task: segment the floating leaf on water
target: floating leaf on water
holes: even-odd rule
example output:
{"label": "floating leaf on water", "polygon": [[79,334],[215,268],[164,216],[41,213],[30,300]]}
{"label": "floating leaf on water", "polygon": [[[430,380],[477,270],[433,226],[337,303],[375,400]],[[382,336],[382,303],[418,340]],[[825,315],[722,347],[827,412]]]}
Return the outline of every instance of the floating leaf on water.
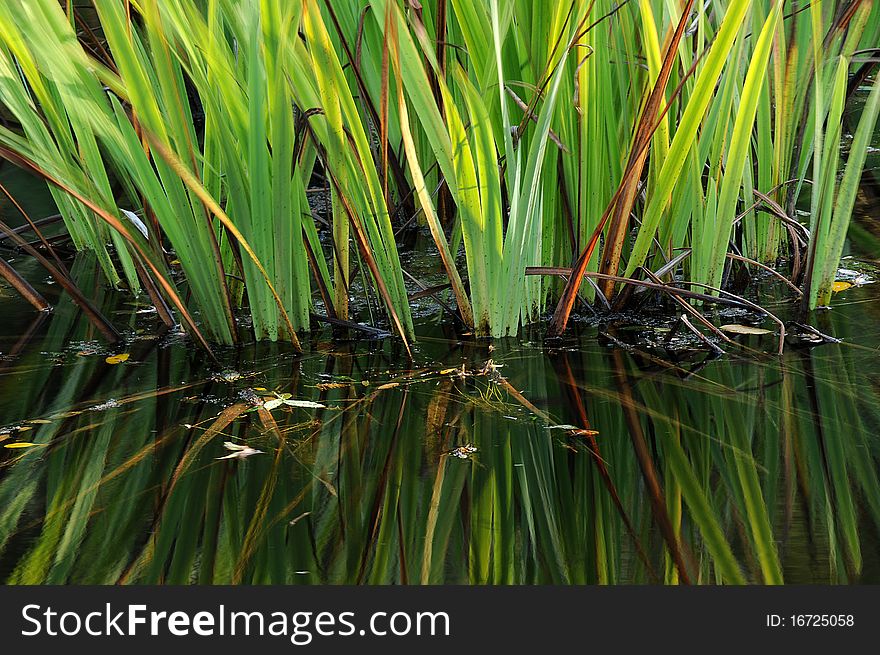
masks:
{"label": "floating leaf on water", "polygon": [[105,361],[107,364],[114,365],[120,364],[126,362],[129,358],[131,354],[125,353],[114,355],[105,358]]}
{"label": "floating leaf on water", "polygon": [[308,516],[312,513],[308,511],[301,514],[290,521],[289,520],[289,525],[292,526],[296,525],[299,521]]}
{"label": "floating leaf on water", "polygon": [[394,388],[400,386],[400,382],[390,382],[381,385],[377,387],[377,390],[385,390]]}
{"label": "floating leaf on water", "polygon": [[351,386],[351,383],[330,382],[332,383],[319,383],[315,385],[317,389],[324,390],[328,390],[344,388]]}
{"label": "floating leaf on water", "polygon": [[461,459],[469,459],[471,455],[479,451],[475,445],[469,443],[455,448],[454,448],[446,453],[447,455]]}
{"label": "floating leaf on water", "polygon": [[27,448],[39,445],[34,443],[28,442],[12,442],[14,443],[5,444],[4,447],[8,449],[12,449]]}
{"label": "floating leaf on water", "polygon": [[274,398],[268,399],[263,402],[263,408],[270,411],[275,409],[281,406],[285,401],[285,399],[278,397]]}
{"label": "floating leaf on water", "polygon": [[293,407],[303,408],[308,409],[323,409],[327,407],[320,403],[305,400],[301,400],[283,399],[282,402],[286,405]]}
{"label": "floating leaf on water", "polygon": [[216,380],[222,382],[227,382],[231,383],[239,380],[243,377],[241,373],[237,371],[230,369],[225,369],[212,378]]}
{"label": "floating leaf on water", "polygon": [[27,423],[34,424],[49,424],[52,422],[46,419],[32,419],[27,421]]}
{"label": "floating leaf on water", "polygon": [[223,445],[225,449],[232,451],[231,453],[225,456],[216,458],[217,460],[234,459],[244,459],[256,454],[265,454],[260,450],[254,449],[249,446],[242,444],[236,444],[227,440]]}
{"label": "floating leaf on water", "polygon": [[462,369],[456,368],[446,368],[448,369],[443,369],[439,371],[440,376],[441,375],[445,375],[455,373],[460,371]]}
{"label": "floating leaf on water", "polygon": [[264,392],[268,390],[267,389],[263,387],[253,387],[254,391]]}
{"label": "floating leaf on water", "polygon": [[573,436],[590,436],[600,434],[596,430],[580,428],[580,427],[568,424],[547,426],[546,429],[550,430],[555,429],[560,429],[569,432]]}
{"label": "floating leaf on water", "polygon": [[720,326],[720,329],[726,332],[735,334],[754,335],[761,335],[770,334],[772,331],[765,329],[747,325],[737,324],[728,324]]}
{"label": "floating leaf on water", "polygon": [[844,291],[854,286],[852,282],[847,281],[843,281],[837,280],[832,285],[832,291],[836,293]]}

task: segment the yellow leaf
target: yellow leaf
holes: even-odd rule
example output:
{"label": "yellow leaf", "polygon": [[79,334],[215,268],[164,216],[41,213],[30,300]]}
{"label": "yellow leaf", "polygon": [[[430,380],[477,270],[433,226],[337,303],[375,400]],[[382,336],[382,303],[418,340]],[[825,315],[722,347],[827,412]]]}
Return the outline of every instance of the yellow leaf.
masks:
{"label": "yellow leaf", "polygon": [[105,357],[105,363],[113,365],[120,364],[128,360],[130,356],[128,353],[124,353]]}
{"label": "yellow leaf", "polygon": [[734,324],[720,326],[720,329],[726,332],[737,334],[758,335],[770,334],[772,331],[765,329],[746,325]]}
{"label": "yellow leaf", "polygon": [[5,448],[9,449],[24,448],[32,447],[38,445],[38,444],[27,442],[12,442],[14,443],[5,444]]}
{"label": "yellow leaf", "polygon": [[854,285],[850,282],[844,281],[835,281],[832,286],[832,292],[839,292],[844,291],[852,287]]}

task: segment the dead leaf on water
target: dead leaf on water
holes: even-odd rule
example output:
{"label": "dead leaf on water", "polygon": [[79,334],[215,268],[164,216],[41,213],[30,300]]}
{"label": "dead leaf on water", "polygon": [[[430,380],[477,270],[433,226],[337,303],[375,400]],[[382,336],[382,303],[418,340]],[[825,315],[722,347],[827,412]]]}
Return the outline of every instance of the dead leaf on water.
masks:
{"label": "dead leaf on water", "polygon": [[255,449],[247,445],[227,441],[222,445],[228,450],[233,452],[225,456],[216,458],[217,460],[236,459],[244,459],[256,454],[264,454],[263,451]]}
{"label": "dead leaf on water", "polygon": [[323,409],[327,407],[320,403],[311,401],[303,400],[284,399],[283,403],[288,406],[308,409]]}
{"label": "dead leaf on water", "polygon": [[400,386],[400,382],[388,382],[390,383],[382,384],[375,389],[380,390],[385,390],[394,388]]}
{"label": "dead leaf on water", "polygon": [[753,335],[761,335],[770,334],[772,331],[765,329],[747,325],[737,324],[720,325],[720,330],[734,334]]}
{"label": "dead leaf on water", "polygon": [[351,386],[351,383],[330,382],[332,383],[319,383],[315,385],[317,389],[324,390],[328,390],[346,388]]}
{"label": "dead leaf on water", "polygon": [[460,459],[469,459],[472,455],[478,451],[478,449],[475,445],[468,443],[448,451],[444,454]]}
{"label": "dead leaf on water", "polygon": [[46,419],[32,419],[27,421],[27,423],[34,424],[49,424],[52,422]]}
{"label": "dead leaf on water", "polygon": [[301,514],[289,522],[289,525],[292,526],[296,525],[299,521],[308,516],[312,513],[308,511]]}
{"label": "dead leaf on water", "polygon": [[107,364],[114,365],[120,364],[126,362],[129,358],[131,354],[125,353],[114,355],[105,358],[105,361]]}
{"label": "dead leaf on water", "polygon": [[853,283],[846,281],[835,281],[832,286],[832,291],[836,293],[844,291],[854,286]]}
{"label": "dead leaf on water", "polygon": [[300,400],[292,399],[290,393],[276,394],[274,398],[267,398],[263,400],[262,408],[271,411],[283,405],[300,408],[309,409],[323,409],[327,407],[321,403],[305,400]]}
{"label": "dead leaf on water", "polygon": [[284,403],[284,399],[279,397],[280,398],[274,398],[268,399],[263,402],[263,408],[270,411],[279,407]]}

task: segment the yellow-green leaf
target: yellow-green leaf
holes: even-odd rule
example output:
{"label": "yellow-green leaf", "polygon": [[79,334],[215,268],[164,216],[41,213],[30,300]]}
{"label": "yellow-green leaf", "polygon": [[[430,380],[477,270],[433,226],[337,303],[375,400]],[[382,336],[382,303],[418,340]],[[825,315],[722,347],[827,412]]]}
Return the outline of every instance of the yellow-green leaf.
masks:
{"label": "yellow-green leaf", "polygon": [[771,333],[771,331],[766,329],[740,324],[729,324],[720,326],[720,329],[726,332],[735,334],[756,335],[762,335]]}

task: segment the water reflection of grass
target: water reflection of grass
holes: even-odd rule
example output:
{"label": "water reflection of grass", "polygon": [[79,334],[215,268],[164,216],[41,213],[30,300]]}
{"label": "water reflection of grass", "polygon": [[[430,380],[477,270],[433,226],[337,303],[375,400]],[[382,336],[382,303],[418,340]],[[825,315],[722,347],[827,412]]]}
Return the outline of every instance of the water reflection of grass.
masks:
{"label": "water reflection of grass", "polygon": [[[880,513],[875,432],[880,422],[865,351],[837,345],[788,353],[780,362],[721,360],[708,364],[693,379],[638,356],[586,346],[577,351],[495,351],[503,370],[486,371],[484,348],[450,344],[446,360],[469,362],[464,376],[437,367],[394,372],[386,351],[344,353],[293,361],[274,357],[252,377],[227,382],[200,367],[186,350],[142,342],[123,365],[107,365],[101,355],[63,357],[62,375],[38,354],[89,336],[71,312],[58,311],[41,341],[1,376],[3,425],[35,418],[26,438],[40,447],[6,451],[0,481],[0,573],[6,582],[33,583],[579,583],[702,583],[855,582],[876,575],[875,549]],[[327,406],[323,409],[262,408],[241,391],[260,385]],[[266,451],[242,461],[217,461],[227,439]],[[471,458],[450,457],[449,451],[468,443],[477,449]],[[358,382],[339,386],[317,382],[328,379]],[[554,423],[584,430],[548,429]]]}

